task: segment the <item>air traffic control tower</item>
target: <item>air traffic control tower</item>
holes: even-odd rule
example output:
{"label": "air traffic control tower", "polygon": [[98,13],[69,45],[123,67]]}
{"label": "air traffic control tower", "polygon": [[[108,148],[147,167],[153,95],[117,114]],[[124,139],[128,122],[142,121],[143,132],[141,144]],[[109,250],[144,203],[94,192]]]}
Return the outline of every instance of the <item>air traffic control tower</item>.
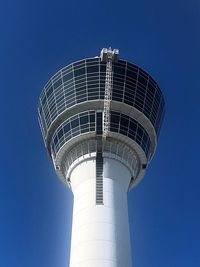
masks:
{"label": "air traffic control tower", "polygon": [[73,192],[74,200],[71,244],[70,261],[70,267],[132,267],[127,201],[127,193],[141,181],[156,150],[158,137],[164,113],[164,99],[161,91],[155,80],[146,72],[134,64],[119,58],[119,51],[103,48],[99,57],[89,58],[75,62],[61,69],[48,81],[39,98],[39,121],[46,148],[53,162],[57,175]]}

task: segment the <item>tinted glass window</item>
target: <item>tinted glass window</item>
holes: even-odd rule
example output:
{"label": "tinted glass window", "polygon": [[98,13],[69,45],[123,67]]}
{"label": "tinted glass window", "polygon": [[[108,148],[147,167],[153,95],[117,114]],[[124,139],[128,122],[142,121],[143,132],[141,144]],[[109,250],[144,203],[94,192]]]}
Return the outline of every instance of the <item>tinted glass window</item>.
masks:
{"label": "tinted glass window", "polygon": [[61,128],[60,131],[58,133],[58,138],[60,139],[63,135],[63,130]]}
{"label": "tinted glass window", "polygon": [[92,114],[90,116],[90,122],[94,122],[95,120],[95,116],[96,115]]}
{"label": "tinted glass window", "polygon": [[76,119],[71,121],[71,125],[73,129],[74,128],[78,126],[79,124],[78,118]]}
{"label": "tinted glass window", "polygon": [[65,133],[67,133],[70,129],[70,123],[69,123],[67,124],[63,127],[64,134]]}
{"label": "tinted glass window", "polygon": [[55,82],[54,83],[54,88],[55,88],[59,87],[62,83],[62,80],[60,79]]}
{"label": "tinted glass window", "polygon": [[137,78],[137,73],[129,70],[127,70],[126,75],[130,78],[134,80],[138,79]]}
{"label": "tinted glass window", "polygon": [[144,78],[140,75],[139,74],[138,80],[139,82],[145,86],[146,86],[147,82],[147,79]]}
{"label": "tinted glass window", "polygon": [[122,116],[121,115],[120,125],[127,128],[128,127],[128,123],[129,123],[128,119]]}
{"label": "tinted glass window", "polygon": [[114,68],[114,73],[117,74],[124,76],[125,74],[125,68],[121,68],[115,65]]}
{"label": "tinted glass window", "polygon": [[88,116],[82,116],[84,117],[80,117],[80,124],[84,124],[88,123]]}
{"label": "tinted glass window", "polygon": [[53,88],[51,86],[46,93],[47,97],[47,98],[52,94],[53,90]]}
{"label": "tinted glass window", "polygon": [[111,117],[111,122],[117,124],[119,124],[120,118],[119,114],[115,113],[113,114],[112,112]]}
{"label": "tinted glass window", "polygon": [[90,73],[99,72],[99,66],[97,65],[95,66],[87,66],[87,73]]}
{"label": "tinted glass window", "polygon": [[97,134],[102,134],[102,113],[100,112],[98,112],[96,116],[97,116],[97,121],[96,119],[97,122],[97,126],[96,124],[97,130]]}
{"label": "tinted glass window", "polygon": [[79,76],[85,74],[85,67],[80,69],[75,69],[74,71],[74,75],[77,76]]}
{"label": "tinted glass window", "polygon": [[64,75],[63,78],[64,83],[65,82],[73,78],[73,73],[71,72],[69,73]]}

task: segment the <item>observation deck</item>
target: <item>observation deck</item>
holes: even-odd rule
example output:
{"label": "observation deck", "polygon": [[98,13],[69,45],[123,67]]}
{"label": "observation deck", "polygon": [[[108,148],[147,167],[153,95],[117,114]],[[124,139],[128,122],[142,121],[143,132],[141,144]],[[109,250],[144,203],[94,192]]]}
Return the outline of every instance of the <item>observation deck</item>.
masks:
{"label": "observation deck", "polygon": [[71,172],[76,165],[88,158],[96,158],[99,151],[105,157],[118,160],[128,168],[132,177],[129,188],[130,189],[138,183],[144,175],[149,162],[155,153],[158,137],[164,114],[165,105],[163,95],[156,81],[145,71],[139,67],[127,61],[121,60],[112,63],[112,91],[110,105],[110,126],[109,124],[106,140],[102,139],[103,116],[105,91],[106,69],[106,62],[103,62],[100,57],[82,59],[63,68],[52,77],[45,86],[39,98],[39,121],[45,145],[49,154],[53,161],[57,173],[61,180],[70,187],[70,176]]}

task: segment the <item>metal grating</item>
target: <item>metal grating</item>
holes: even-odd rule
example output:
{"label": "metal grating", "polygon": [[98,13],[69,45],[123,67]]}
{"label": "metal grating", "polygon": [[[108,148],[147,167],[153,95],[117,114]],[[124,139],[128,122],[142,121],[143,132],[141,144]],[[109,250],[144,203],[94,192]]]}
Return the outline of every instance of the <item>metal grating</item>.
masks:
{"label": "metal grating", "polygon": [[96,205],[103,205],[103,161],[102,152],[97,152],[96,161]]}

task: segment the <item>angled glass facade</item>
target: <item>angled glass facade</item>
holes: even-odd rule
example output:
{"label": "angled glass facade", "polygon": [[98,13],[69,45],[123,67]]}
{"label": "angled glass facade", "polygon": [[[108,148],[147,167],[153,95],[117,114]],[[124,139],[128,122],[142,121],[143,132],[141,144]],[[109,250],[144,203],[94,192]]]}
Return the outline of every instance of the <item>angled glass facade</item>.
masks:
{"label": "angled glass facade", "polygon": [[[66,66],[54,75],[46,85],[40,96],[39,107],[39,113],[40,123],[44,138],[45,140],[49,129],[53,121],[55,121],[58,116],[69,108],[80,103],[96,100],[104,100],[106,69],[106,63],[101,62],[100,58],[92,58],[79,61]],[[152,123],[158,136],[164,113],[164,99],[161,91],[157,83],[153,80],[151,76],[137,66],[126,61],[119,60],[117,63],[113,63],[113,84],[112,99],[113,101],[122,102],[141,111]]]}
{"label": "angled glass facade", "polygon": [[[102,135],[102,112],[89,111],[87,112],[83,112],[72,117],[63,122],[56,130],[52,138],[51,145],[51,149],[54,155],[56,155],[60,148],[74,137],[88,133],[93,133],[96,135]],[[110,129],[109,127],[110,132],[114,132],[125,136],[131,139],[137,143],[141,147],[145,153],[147,158],[149,158],[150,148],[151,142],[147,132],[142,126],[135,120],[122,113],[116,112],[111,112],[111,118]]]}

